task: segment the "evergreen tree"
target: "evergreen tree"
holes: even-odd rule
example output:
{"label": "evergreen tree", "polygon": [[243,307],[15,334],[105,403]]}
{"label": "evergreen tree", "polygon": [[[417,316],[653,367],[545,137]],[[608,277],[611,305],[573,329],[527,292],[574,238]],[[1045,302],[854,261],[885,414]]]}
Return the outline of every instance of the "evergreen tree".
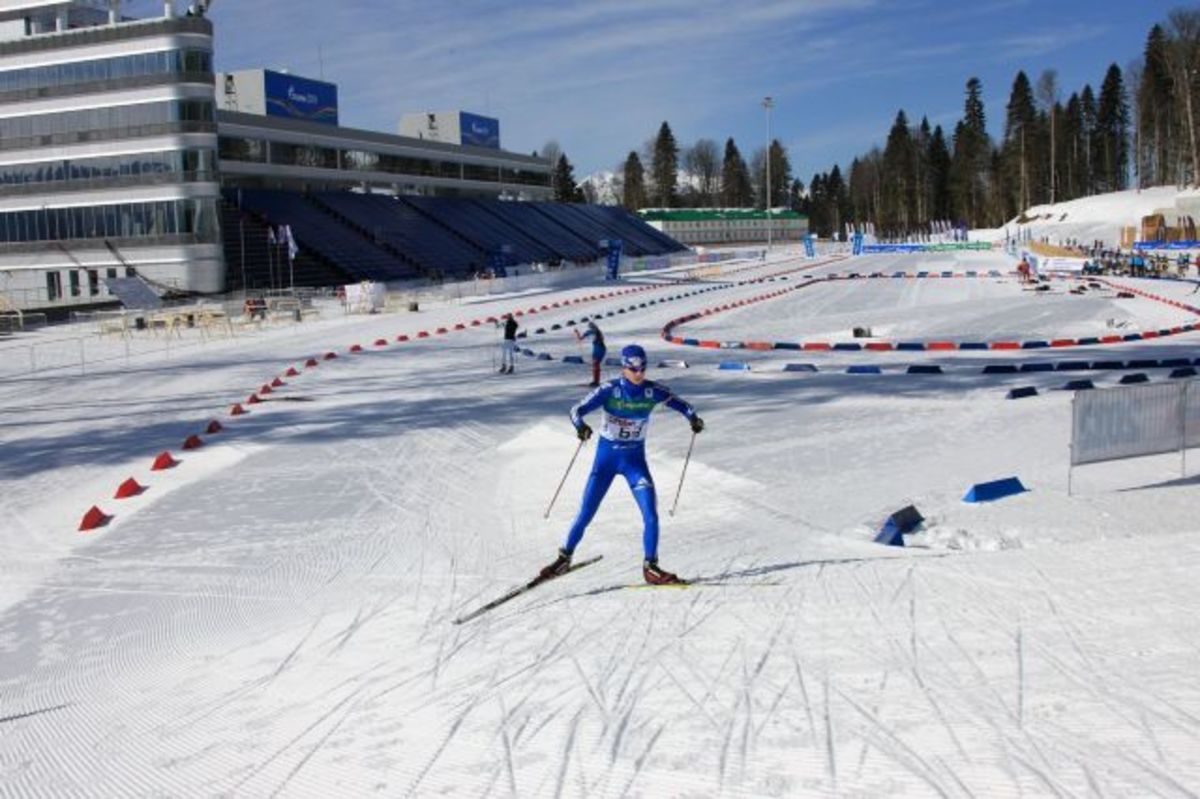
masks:
{"label": "evergreen tree", "polygon": [[573,171],[573,167],[570,163],[565,153],[561,153],[556,164],[552,178],[555,202],[576,203],[584,201],[583,193],[575,182]]}
{"label": "evergreen tree", "polygon": [[1078,93],[1072,93],[1063,111],[1062,138],[1064,143],[1061,191],[1062,199],[1068,200],[1082,196],[1081,177],[1083,173],[1082,160],[1082,107]]}
{"label": "evergreen tree", "polygon": [[910,215],[913,207],[914,193],[913,145],[905,113],[900,109],[889,133],[883,155],[882,171],[883,201],[876,224],[890,237],[902,237],[912,229],[913,220]]}
{"label": "evergreen tree", "polygon": [[653,187],[653,203],[659,207],[668,208],[677,206],[677,190],[679,149],[674,136],[667,122],[663,121],[654,143],[653,157],[651,165],[651,172]]}
{"label": "evergreen tree", "polygon": [[836,163],[826,178],[825,184],[826,208],[825,213],[831,235],[835,237],[841,237],[843,224],[846,219],[846,211],[848,204],[848,191],[839,167]]}
{"label": "evergreen tree", "polygon": [[1151,28],[1144,50],[1141,80],[1137,89],[1138,100],[1137,123],[1139,134],[1138,151],[1134,156],[1140,165],[1138,171],[1144,185],[1162,185],[1172,181],[1172,151],[1174,144],[1173,128],[1174,110],[1172,100],[1172,82],[1167,51],[1168,43],[1166,33],[1160,24]]}
{"label": "evergreen tree", "polygon": [[745,208],[753,206],[753,194],[748,169],[732,137],[727,139],[725,147],[722,171],[722,203],[725,207],[734,208]]}
{"label": "evergreen tree", "polygon": [[951,155],[942,129],[939,124],[934,130],[929,142],[928,155],[930,177],[932,218],[941,221],[950,219],[952,215],[951,178]]}
{"label": "evergreen tree", "polygon": [[828,201],[825,188],[826,184],[826,177],[819,173],[814,175],[809,185],[809,200],[810,230],[819,236],[827,238],[830,234],[830,224],[828,218]]}
{"label": "evergreen tree", "polygon": [[1120,191],[1126,187],[1129,151],[1129,122],[1130,114],[1121,70],[1114,62],[1107,70],[1101,89],[1096,118],[1099,163],[1098,168],[1099,187],[1102,192]]}
{"label": "evergreen tree", "polygon": [[932,135],[928,118],[924,116],[915,133],[913,142],[914,184],[914,195],[915,199],[914,218],[919,225],[926,226],[931,219],[932,197],[931,168],[930,170],[929,151]]}
{"label": "evergreen tree", "polygon": [[792,169],[786,148],[777,139],[773,139],[770,146],[769,154],[771,173],[771,196],[768,203],[770,207],[787,206],[788,188],[792,180]]}
{"label": "evergreen tree", "polygon": [[1080,95],[1080,104],[1081,134],[1083,154],[1082,168],[1083,196],[1090,196],[1096,193],[1097,135],[1097,105],[1093,91],[1090,85],[1085,85]]}
{"label": "evergreen tree", "polygon": [[986,119],[982,97],[982,85],[978,78],[971,77],[966,84],[966,99],[964,105],[964,116],[956,126],[951,169],[951,177],[955,216],[973,227],[983,227],[987,221],[988,199],[992,161],[990,140],[986,131]]}
{"label": "evergreen tree", "polygon": [[1014,81],[1006,111],[1004,136],[1001,148],[1001,169],[998,178],[1005,196],[1004,218],[1008,218],[1034,205],[1032,186],[1033,179],[1031,162],[1036,144],[1035,137],[1037,117],[1031,85],[1025,72],[1019,71]]}
{"label": "evergreen tree", "polygon": [[790,184],[788,188],[788,209],[805,215],[809,214],[806,205],[805,187],[803,182],[798,179],[794,179]]}
{"label": "evergreen tree", "polygon": [[641,160],[636,151],[630,151],[624,163],[623,170],[623,181],[622,204],[627,210],[634,211],[646,207],[646,193],[644,169]]}

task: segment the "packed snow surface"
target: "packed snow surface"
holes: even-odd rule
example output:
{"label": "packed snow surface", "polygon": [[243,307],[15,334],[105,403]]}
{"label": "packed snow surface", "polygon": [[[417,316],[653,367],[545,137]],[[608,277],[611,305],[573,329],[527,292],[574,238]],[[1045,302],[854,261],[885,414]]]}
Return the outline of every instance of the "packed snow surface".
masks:
{"label": "packed snow surface", "polygon": [[[399,314],[340,317],[128,357],[119,339],[57,345],[113,349],[112,361],[31,373],[29,346],[61,333],[21,336],[0,351],[0,796],[1124,796],[1193,796],[1200,792],[1200,524],[1196,520],[1196,469],[1174,455],[1076,468],[1068,494],[1070,395],[1061,374],[981,375],[981,362],[1062,359],[1197,357],[1197,334],[1055,352],[970,353],[726,351],[671,346],[658,336],[668,320],[829,272],[1000,269],[1006,278],[951,281],[852,280],[818,284],[690,323],[680,333],[723,340],[843,337],[859,325],[879,336],[976,338],[1073,336],[1191,322],[1186,311],[1142,298],[1022,292],[1004,255],[868,256],[829,264],[780,250],[763,264],[731,263],[697,284],[674,272]],[[553,557],[577,506],[595,446],[586,443],[547,519],[542,516],[578,445],[566,413],[585,393],[586,369],[558,359],[583,353],[567,321],[598,314],[612,351],[634,340],[650,349],[651,375],[694,404],[708,426],[695,440],[675,515],[670,514],[692,437],[683,418],[662,408],[647,443],[662,515],[661,564],[706,584],[684,589],[641,589],[641,519],[623,481],[616,481],[576,556],[604,558],[460,626],[452,619],[528,580]],[[515,375],[495,374],[497,333],[485,316],[550,306],[519,321],[532,333],[521,345],[555,360],[519,356]],[[900,549],[871,543],[885,517],[912,503],[927,521]],[[961,501],[973,483],[1017,475],[1030,491],[985,505]],[[237,418],[228,409],[292,366],[300,372]],[[195,451],[179,445],[214,418],[226,427]],[[92,504],[114,517],[91,534],[75,531]],[[1192,283],[1125,282],[1185,300]],[[113,500],[116,485],[132,475],[148,489],[133,499]],[[946,375],[904,375],[910,363],[943,364]],[[169,449],[182,463],[151,473],[153,456]],[[1014,385],[1037,385],[1040,397],[1005,400]],[[845,374],[854,363],[880,364],[882,375]],[[749,372],[716,369],[731,356],[751,364]],[[794,360],[818,365],[818,373],[781,371]],[[803,267],[782,281],[738,283]],[[562,303],[638,286],[642,292]],[[1115,384],[1118,374],[1094,372],[1098,386]]]}

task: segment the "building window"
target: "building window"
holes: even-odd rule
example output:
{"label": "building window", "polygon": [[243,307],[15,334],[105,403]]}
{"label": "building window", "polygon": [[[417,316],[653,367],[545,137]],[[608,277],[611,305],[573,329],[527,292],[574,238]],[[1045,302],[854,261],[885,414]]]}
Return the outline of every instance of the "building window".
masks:
{"label": "building window", "polygon": [[78,270],[71,270],[68,272],[70,291],[70,296],[75,297],[79,297],[81,293],[80,284],[80,279]]}
{"label": "building window", "polygon": [[44,89],[149,76],[188,73],[212,73],[212,53],[206,50],[172,50],[46,66],[17,69],[0,72],[0,92]]}
{"label": "building window", "polygon": [[255,163],[267,163],[267,148],[265,140],[221,136],[219,140],[218,147],[219,158],[223,160],[237,161]]}
{"label": "building window", "polygon": [[186,236],[199,241],[213,242],[217,240],[218,230],[215,199],[188,199],[182,200],[28,210],[0,214],[0,243],[19,243],[64,240],[119,238],[155,238],[167,236]]}
{"label": "building window", "polygon": [[59,299],[62,295],[61,275],[57,272],[46,272],[46,279],[47,297],[49,301],[54,301]]}

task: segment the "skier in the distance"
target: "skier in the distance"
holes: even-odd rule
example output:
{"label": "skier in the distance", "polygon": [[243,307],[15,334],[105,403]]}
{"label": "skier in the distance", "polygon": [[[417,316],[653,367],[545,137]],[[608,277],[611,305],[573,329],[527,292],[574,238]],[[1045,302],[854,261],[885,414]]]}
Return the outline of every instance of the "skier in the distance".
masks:
{"label": "skier in the distance", "polygon": [[606,348],[603,335],[599,328],[594,321],[589,321],[585,332],[581,334],[575,330],[576,338],[581,341],[587,338],[592,338],[591,360],[592,364],[592,381],[589,385],[594,388],[600,386],[600,370],[606,354]]}
{"label": "skier in the distance", "polygon": [[[516,336],[518,325],[511,312],[504,315],[501,365],[498,371],[502,373],[513,373],[515,365]],[[497,322],[497,327],[501,323]]]}
{"label": "skier in the distance", "polygon": [[592,436],[592,429],[582,418],[591,411],[603,408],[603,420],[598,447],[579,510],[556,560],[541,570],[540,576],[545,579],[563,574],[570,569],[572,555],[616,475],[623,474],[630,487],[643,516],[644,579],[647,583],[659,585],[686,582],[675,575],[660,568],[657,561],[659,529],[655,489],[645,455],[645,443],[651,412],[662,402],[687,418],[694,433],[702,432],[704,424],[691,405],[674,395],[667,387],[646,379],[646,352],[640,345],[628,345],[621,352],[622,376],[601,385],[571,409],[570,416],[581,442]]}

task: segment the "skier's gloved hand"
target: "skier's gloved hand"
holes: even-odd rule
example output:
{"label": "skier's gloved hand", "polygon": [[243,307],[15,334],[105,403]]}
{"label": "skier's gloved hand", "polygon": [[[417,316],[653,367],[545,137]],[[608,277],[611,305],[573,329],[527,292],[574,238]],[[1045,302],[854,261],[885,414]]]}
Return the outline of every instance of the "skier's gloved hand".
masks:
{"label": "skier's gloved hand", "polygon": [[585,423],[581,423],[577,428],[577,435],[580,441],[586,441],[591,437],[593,432],[591,427]]}
{"label": "skier's gloved hand", "polygon": [[689,419],[691,428],[694,434],[697,434],[703,431],[705,426],[703,420],[698,416],[694,416]]}

